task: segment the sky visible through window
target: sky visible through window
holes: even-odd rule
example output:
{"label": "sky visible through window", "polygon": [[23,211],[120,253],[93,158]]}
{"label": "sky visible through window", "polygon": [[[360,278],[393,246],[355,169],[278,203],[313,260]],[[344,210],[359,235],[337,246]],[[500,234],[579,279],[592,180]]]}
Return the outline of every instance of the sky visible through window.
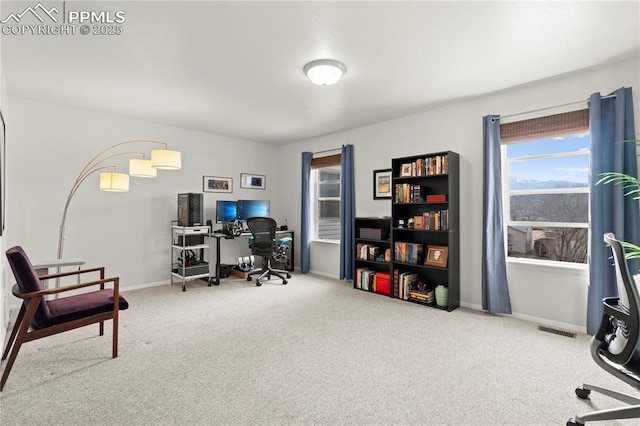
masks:
{"label": "sky visible through window", "polygon": [[588,186],[589,156],[589,134],[554,138],[508,144],[507,149],[507,158],[524,157],[528,155],[535,155],[564,152],[569,152],[583,150],[583,155],[513,162],[510,165],[511,189],[524,189],[523,184],[530,189],[534,182],[570,182],[572,186]]}

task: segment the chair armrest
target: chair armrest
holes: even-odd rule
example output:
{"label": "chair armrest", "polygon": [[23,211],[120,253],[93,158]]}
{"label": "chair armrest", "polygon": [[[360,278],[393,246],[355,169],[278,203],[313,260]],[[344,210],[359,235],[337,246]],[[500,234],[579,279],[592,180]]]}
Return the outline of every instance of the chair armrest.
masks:
{"label": "chair armrest", "polygon": [[29,299],[35,297],[39,297],[47,295],[57,294],[65,292],[98,285],[102,286],[106,283],[113,282],[114,288],[114,294],[119,294],[119,277],[110,277],[112,278],[101,279],[84,283],[80,283],[71,285],[58,287],[59,288],[43,289],[35,292],[25,293],[21,292],[17,284],[13,284],[12,291],[13,295],[22,299]]}
{"label": "chair armrest", "polygon": [[51,274],[44,275],[39,277],[41,281],[44,280],[61,277],[77,275],[99,271],[103,277],[104,275],[105,266],[87,269],[75,270],[70,271]]}

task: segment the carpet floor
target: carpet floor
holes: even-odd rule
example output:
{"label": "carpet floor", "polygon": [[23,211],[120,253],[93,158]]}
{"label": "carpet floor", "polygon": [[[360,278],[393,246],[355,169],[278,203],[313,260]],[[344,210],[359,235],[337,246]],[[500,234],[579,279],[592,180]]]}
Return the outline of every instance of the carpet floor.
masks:
{"label": "carpet floor", "polygon": [[[633,390],[601,370],[589,357],[589,337],[580,333],[574,338],[539,331],[537,324],[462,308],[448,312],[353,289],[350,283],[296,272],[287,286],[274,279],[258,287],[241,279],[224,279],[220,286],[208,287],[203,281],[192,281],[183,293],[178,284],[123,292],[131,307],[121,313],[119,358],[110,358],[110,322],[101,338],[95,325],[23,345],[0,399],[1,425],[215,425],[227,424],[384,425],[560,425],[576,414],[623,405],[595,392],[587,402],[576,397],[573,389],[585,381],[633,394]],[[603,423],[617,425],[640,424],[633,420]]]}

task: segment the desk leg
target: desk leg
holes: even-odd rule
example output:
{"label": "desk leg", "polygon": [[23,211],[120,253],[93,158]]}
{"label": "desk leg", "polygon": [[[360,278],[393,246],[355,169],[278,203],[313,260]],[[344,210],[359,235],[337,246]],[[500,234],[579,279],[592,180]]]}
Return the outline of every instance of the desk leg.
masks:
{"label": "desk leg", "polygon": [[294,271],[295,267],[294,269],[295,261],[294,263],[295,257],[295,238],[293,230],[291,233],[292,242],[291,240],[291,254],[290,259],[291,263],[289,268],[288,271]]}
{"label": "desk leg", "polygon": [[218,285],[220,284],[220,277],[221,273],[220,262],[220,238],[216,238],[216,251],[215,280],[213,284],[217,286]]}

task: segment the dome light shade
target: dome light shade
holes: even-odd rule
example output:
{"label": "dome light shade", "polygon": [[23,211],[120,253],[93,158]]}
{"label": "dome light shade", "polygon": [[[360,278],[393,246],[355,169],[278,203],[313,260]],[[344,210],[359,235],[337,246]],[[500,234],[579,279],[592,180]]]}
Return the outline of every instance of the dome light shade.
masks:
{"label": "dome light shade", "polygon": [[129,175],[136,177],[155,178],[157,175],[157,169],[153,168],[151,160],[139,159],[129,159]]}
{"label": "dome light shade", "polygon": [[129,175],[121,173],[113,172],[106,172],[100,174],[100,188],[102,191],[113,192],[129,192]]}
{"label": "dome light shade", "polygon": [[177,170],[181,169],[181,153],[178,151],[163,149],[165,150],[151,150],[151,166],[155,169],[173,170]]}
{"label": "dome light shade", "polygon": [[305,65],[303,69],[304,72],[313,83],[317,85],[332,85],[338,82],[342,76],[346,71],[346,66],[339,61],[328,59],[322,59],[310,62]]}

